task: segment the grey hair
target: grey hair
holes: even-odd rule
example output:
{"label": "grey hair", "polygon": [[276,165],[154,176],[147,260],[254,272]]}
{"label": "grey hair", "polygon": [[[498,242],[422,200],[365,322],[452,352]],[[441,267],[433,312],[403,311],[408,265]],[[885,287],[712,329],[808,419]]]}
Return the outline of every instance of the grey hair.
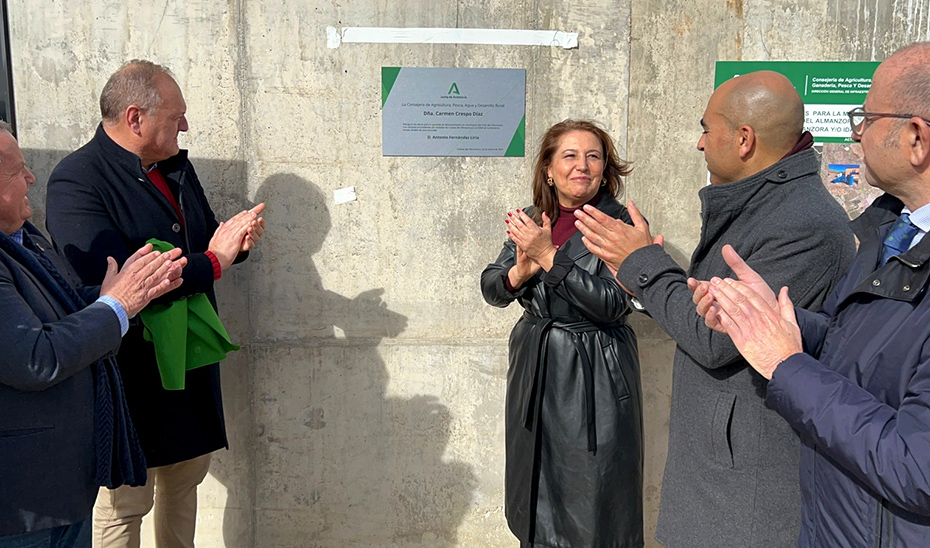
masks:
{"label": "grey hair", "polygon": [[160,107],[162,103],[162,99],[158,93],[156,77],[161,74],[173,77],[171,71],[167,68],[147,60],[134,59],[121,66],[109,79],[101,92],[100,101],[101,116],[106,124],[116,124],[129,105],[137,105],[142,111],[150,112]]}

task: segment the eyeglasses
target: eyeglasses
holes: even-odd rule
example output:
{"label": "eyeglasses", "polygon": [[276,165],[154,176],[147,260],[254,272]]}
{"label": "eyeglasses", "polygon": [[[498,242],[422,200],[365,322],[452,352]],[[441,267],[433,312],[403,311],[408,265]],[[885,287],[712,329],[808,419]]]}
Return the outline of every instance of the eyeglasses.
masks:
{"label": "eyeglasses", "polygon": [[866,121],[870,118],[882,118],[880,117],[890,118],[909,119],[917,117],[929,125],[930,121],[918,116],[911,114],[879,113],[873,113],[865,112],[862,107],[858,107],[848,112],[850,122],[851,130],[854,136],[861,137],[865,127]]}

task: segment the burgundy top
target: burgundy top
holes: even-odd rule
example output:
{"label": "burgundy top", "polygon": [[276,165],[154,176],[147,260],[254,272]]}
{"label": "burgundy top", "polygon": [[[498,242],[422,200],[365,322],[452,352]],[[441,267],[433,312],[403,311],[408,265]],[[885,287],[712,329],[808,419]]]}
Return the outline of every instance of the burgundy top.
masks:
{"label": "burgundy top", "polygon": [[597,193],[591,200],[579,207],[575,208],[569,208],[559,205],[560,214],[555,224],[552,228],[552,243],[559,249],[577,230],[575,223],[576,219],[573,213],[585,205],[594,205],[599,202],[605,191],[605,187],[601,187]]}
{"label": "burgundy top", "polygon": [[148,178],[168,200],[178,216],[179,217],[182,228],[185,223],[184,218],[174,194],[172,193],[159,169],[156,167],[152,167],[146,174]]}

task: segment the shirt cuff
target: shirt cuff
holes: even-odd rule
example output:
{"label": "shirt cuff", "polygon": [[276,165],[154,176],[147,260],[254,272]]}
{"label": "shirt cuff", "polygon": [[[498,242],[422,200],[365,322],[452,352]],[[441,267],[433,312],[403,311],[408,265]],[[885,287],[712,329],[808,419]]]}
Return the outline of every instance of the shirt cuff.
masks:
{"label": "shirt cuff", "polygon": [[100,302],[109,306],[117,316],[119,320],[121,332],[121,336],[125,336],[129,327],[129,321],[127,312],[118,300],[108,295],[103,295],[98,298],[96,302]]}
{"label": "shirt cuff", "polygon": [[222,269],[220,264],[217,258],[213,252],[208,250],[204,253],[210,260],[212,264],[213,268],[213,277],[214,281],[219,280],[222,275]]}

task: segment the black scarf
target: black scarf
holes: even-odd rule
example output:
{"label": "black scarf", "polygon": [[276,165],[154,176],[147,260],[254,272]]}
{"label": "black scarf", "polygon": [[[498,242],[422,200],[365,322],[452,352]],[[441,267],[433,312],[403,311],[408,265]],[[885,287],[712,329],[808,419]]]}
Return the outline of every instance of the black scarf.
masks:
{"label": "black scarf", "polygon": [[[95,415],[94,424],[96,467],[95,484],[113,489],[121,485],[140,486],[145,484],[147,476],[144,454],[131,421],[117,364],[114,358],[108,356],[94,364]],[[12,258],[31,272],[65,309],[67,314],[72,314],[83,309],[87,305],[74,289],[62,276],[41,248],[31,241],[29,233],[36,230],[27,223],[23,228],[23,245],[0,231],[0,248]]]}

